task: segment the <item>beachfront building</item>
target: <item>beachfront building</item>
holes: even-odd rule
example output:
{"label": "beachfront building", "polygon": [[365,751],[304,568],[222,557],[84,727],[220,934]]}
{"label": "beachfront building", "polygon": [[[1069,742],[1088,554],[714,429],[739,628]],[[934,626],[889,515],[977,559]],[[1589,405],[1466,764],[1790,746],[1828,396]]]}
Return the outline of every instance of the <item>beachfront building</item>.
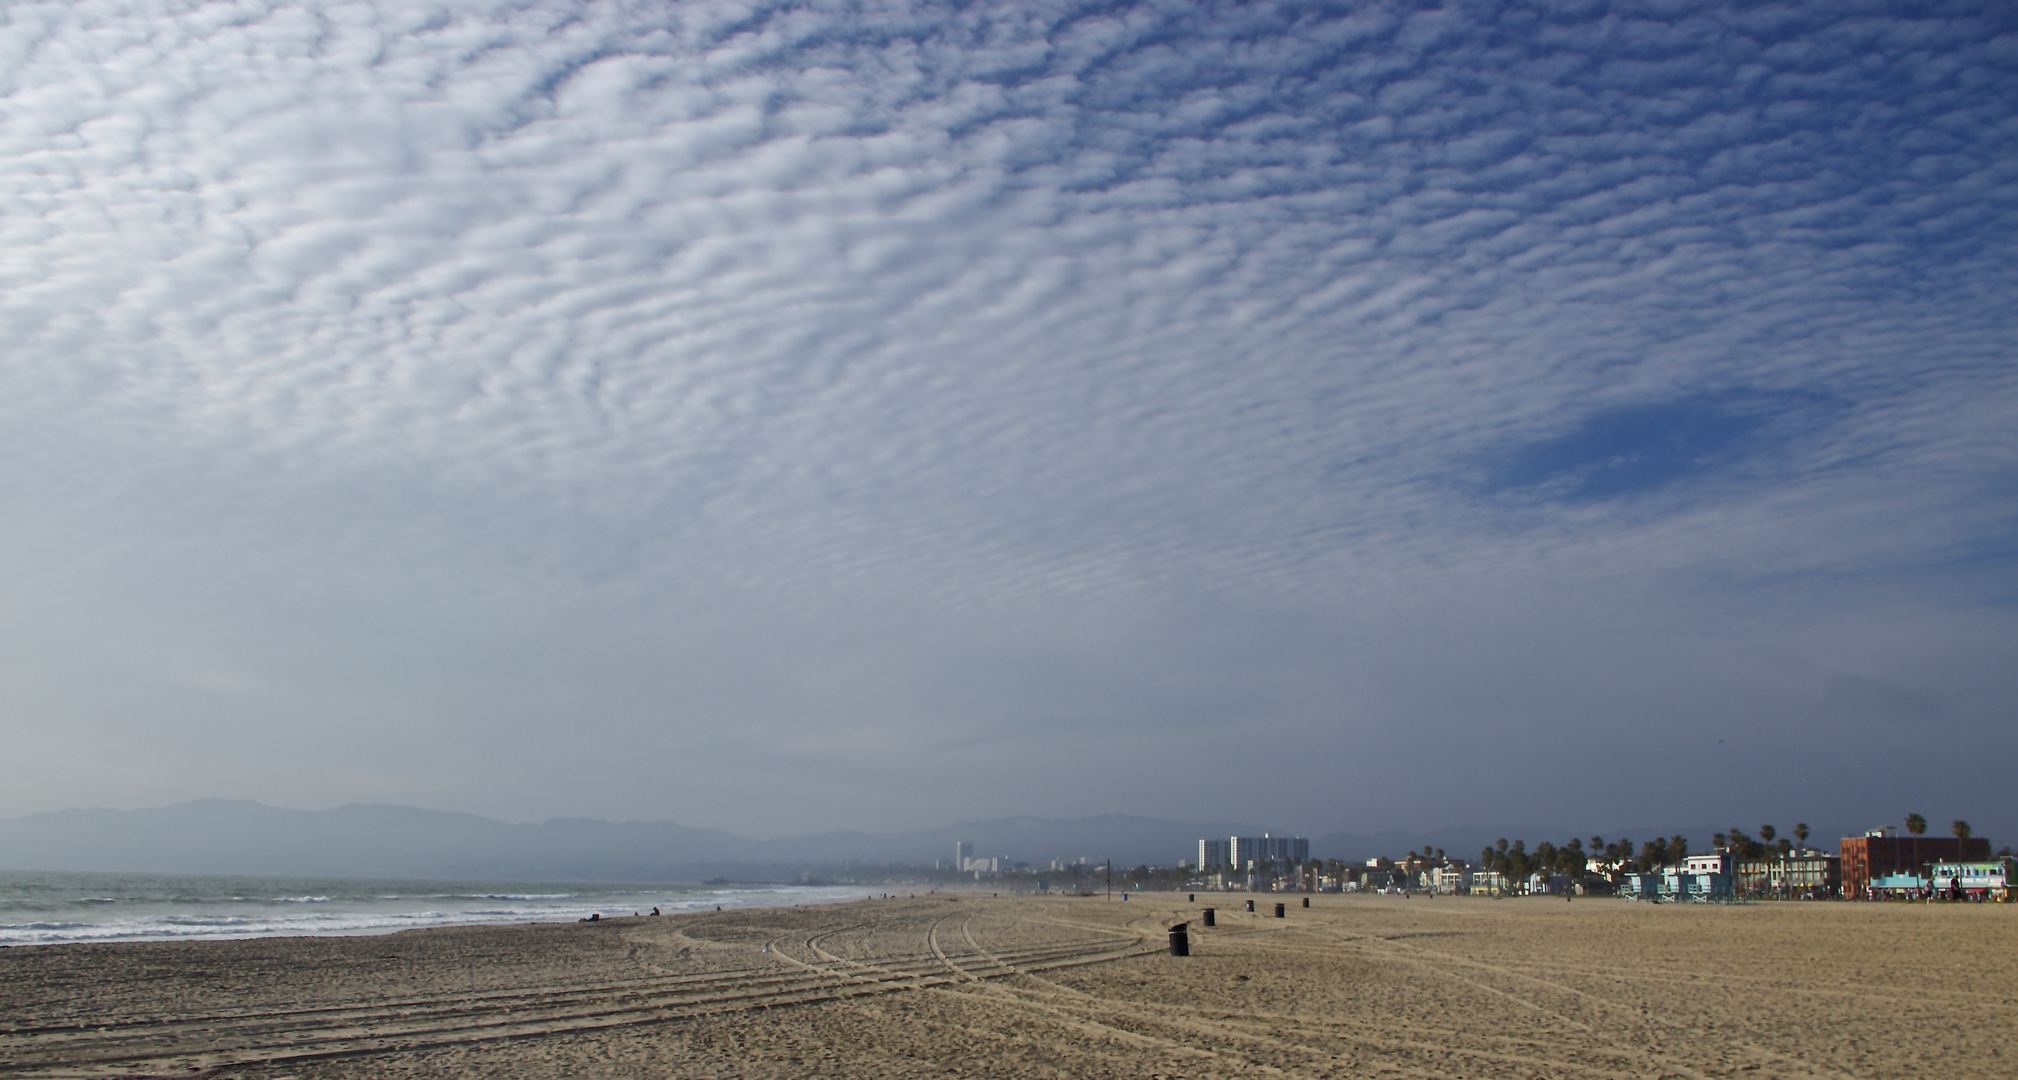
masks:
{"label": "beachfront building", "polygon": [[1687,856],[1681,866],[1683,872],[1693,874],[1719,874],[1729,877],[1734,875],[1735,857],[1727,851],[1720,851],[1712,854]]}
{"label": "beachfront building", "polygon": [[1569,878],[1565,875],[1548,872],[1537,872],[1530,875],[1527,882],[1528,895],[1561,895],[1569,891]]}
{"label": "beachfront building", "polygon": [[1679,866],[1663,869],[1662,894],[1680,899],[1726,898],[1735,896],[1735,881],[1736,859],[1727,849],[1708,854],[1687,856]]}
{"label": "beachfront building", "polygon": [[1840,857],[1814,849],[1801,848],[1759,859],[1739,861],[1735,877],[1737,892],[1739,896],[1808,899],[1828,898],[1836,895],[1841,883]]}
{"label": "beachfront building", "polygon": [[2006,868],[2002,862],[1969,862],[1961,863],[1945,862],[1936,864],[1932,867],[1930,884],[1934,897],[1954,897],[1958,891],[1963,899],[1982,900],[2004,893],[2008,883]]}
{"label": "beachfront building", "polygon": [[1876,879],[1901,874],[1924,879],[1928,868],[1937,863],[1988,862],[1991,855],[1989,840],[1979,837],[1900,836],[1895,828],[1888,826],[1871,830],[1862,836],[1842,839],[1840,847],[1840,870],[1842,891],[1845,896],[1855,898],[1871,896]]}
{"label": "beachfront building", "polygon": [[1841,885],[1841,856],[1814,849],[1795,849],[1776,863],[1771,873],[1770,884],[1777,895],[1796,898],[1820,899],[1837,896]]}
{"label": "beachfront building", "polygon": [[1925,895],[1926,881],[1914,873],[1898,872],[1880,876],[1869,880],[1862,898],[1877,900],[1894,899],[1916,899]]}
{"label": "beachfront building", "polygon": [[1506,878],[1502,872],[1493,870],[1480,870],[1473,873],[1470,878],[1469,889],[1471,896],[1500,896],[1506,894]]}
{"label": "beachfront building", "polygon": [[1454,862],[1434,868],[1430,873],[1431,877],[1430,886],[1435,893],[1446,895],[1460,895],[1469,892],[1472,886],[1473,875],[1469,867],[1461,863]]}

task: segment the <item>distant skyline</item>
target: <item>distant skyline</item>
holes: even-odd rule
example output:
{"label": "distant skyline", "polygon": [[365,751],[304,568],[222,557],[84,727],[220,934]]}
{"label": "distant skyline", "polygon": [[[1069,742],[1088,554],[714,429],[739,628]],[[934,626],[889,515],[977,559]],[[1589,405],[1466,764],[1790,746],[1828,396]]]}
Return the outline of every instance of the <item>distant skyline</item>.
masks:
{"label": "distant skyline", "polygon": [[676,822],[757,837],[921,829],[1017,814],[1254,821],[1312,833],[1617,820],[1888,824],[1913,811],[2009,843],[2018,707],[2018,9],[1961,3],[1246,6],[1197,4],[283,3],[255,9],[186,0],[156,5],[17,3],[0,31],[0,817],[222,797],[309,808],[382,801],[530,822],[560,816]]}
{"label": "distant skyline", "polygon": [[[1001,871],[997,858],[1034,867],[1075,863],[1173,867],[1180,860],[1197,861],[1205,839],[1222,844],[1214,859],[1246,862],[1255,854],[1232,851],[1232,838],[1274,836],[1279,860],[1360,860],[1444,851],[1448,857],[1477,863],[1481,851],[1503,839],[1533,852],[1546,843],[1627,842],[1636,848],[1681,834],[1694,852],[1707,851],[1727,825],[1585,823],[1584,828],[1504,822],[1469,824],[1430,830],[1320,830],[1304,835],[1245,822],[1186,822],[1121,814],[1065,819],[1028,816],[939,824],[898,832],[831,830],[765,840],[667,822],[559,818],[537,823],[507,823],[480,816],[382,804],[353,804],[326,810],[301,810],[239,800],[198,800],[165,807],[130,810],[67,810],[0,819],[0,871],[298,874],[404,878],[438,876],[646,881],[695,880],[723,873],[757,873],[769,880],[793,880],[813,868],[852,864],[952,868],[979,859],[984,870]],[[1842,839],[1865,831],[1812,823],[1809,844],[1834,853]],[[1995,851],[2010,843],[1985,836]],[[1764,834],[1754,825],[1737,827],[1749,834]]]}

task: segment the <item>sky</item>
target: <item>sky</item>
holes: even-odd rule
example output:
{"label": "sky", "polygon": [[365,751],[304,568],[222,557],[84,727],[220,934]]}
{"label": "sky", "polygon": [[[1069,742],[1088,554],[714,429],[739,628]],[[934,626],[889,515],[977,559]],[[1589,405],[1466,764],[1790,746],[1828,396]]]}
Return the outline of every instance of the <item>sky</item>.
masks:
{"label": "sky", "polygon": [[530,821],[560,815],[672,821],[762,835],[921,828],[1014,814],[1237,820],[1306,833],[1549,821],[1579,834],[1629,823],[1855,830],[1918,813],[2012,842],[2018,736],[2018,13],[2003,3],[1102,4],[1098,3],[71,2],[21,1],[0,14],[0,815],[224,796],[306,808],[384,801]]}

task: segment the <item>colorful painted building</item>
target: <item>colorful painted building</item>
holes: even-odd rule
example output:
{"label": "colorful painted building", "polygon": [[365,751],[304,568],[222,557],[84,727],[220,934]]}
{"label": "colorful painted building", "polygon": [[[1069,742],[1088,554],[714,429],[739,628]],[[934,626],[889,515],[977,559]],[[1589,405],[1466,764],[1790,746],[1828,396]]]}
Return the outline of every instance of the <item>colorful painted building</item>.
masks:
{"label": "colorful painted building", "polygon": [[1900,836],[1892,826],[1868,831],[1864,836],[1842,839],[1840,849],[1841,883],[1844,896],[1861,897],[1868,896],[1877,879],[1900,874],[1923,878],[1928,868],[1937,863],[1988,862],[1991,854],[1989,840],[1979,837],[1960,839],[1951,836]]}
{"label": "colorful painted building", "polygon": [[1932,868],[1929,882],[1934,897],[1953,897],[1959,894],[1964,899],[1981,900],[2004,894],[2008,884],[2006,868],[2001,862],[1936,863]]}

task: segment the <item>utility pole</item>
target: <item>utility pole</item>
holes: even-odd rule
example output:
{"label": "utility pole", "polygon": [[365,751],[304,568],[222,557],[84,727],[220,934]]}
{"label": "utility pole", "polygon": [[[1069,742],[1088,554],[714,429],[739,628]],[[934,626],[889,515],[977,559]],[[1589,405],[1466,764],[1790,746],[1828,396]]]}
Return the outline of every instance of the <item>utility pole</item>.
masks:
{"label": "utility pole", "polygon": [[1104,861],[1105,869],[1106,893],[1107,899],[1111,901],[1112,897],[1111,858]]}

